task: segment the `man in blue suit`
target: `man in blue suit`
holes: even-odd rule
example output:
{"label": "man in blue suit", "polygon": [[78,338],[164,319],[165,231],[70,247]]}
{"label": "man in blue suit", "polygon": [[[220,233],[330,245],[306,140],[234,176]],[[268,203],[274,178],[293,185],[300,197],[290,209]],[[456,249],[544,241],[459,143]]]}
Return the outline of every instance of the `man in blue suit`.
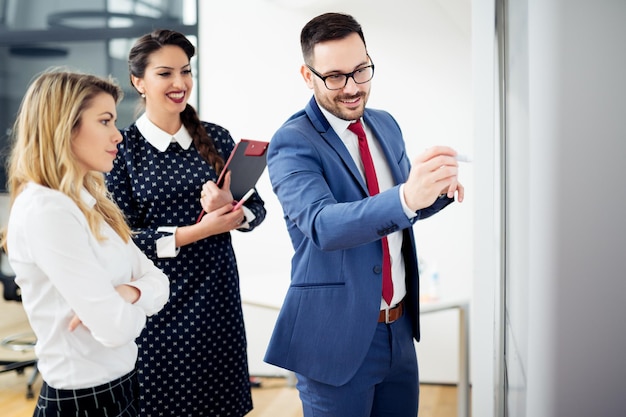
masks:
{"label": "man in blue suit", "polygon": [[[458,166],[454,149],[443,146],[431,147],[410,163],[400,128],[392,116],[384,111],[366,108],[374,71],[374,64],[367,51],[362,28],[350,15],[327,12],[309,21],[301,31],[301,43],[304,60],[301,73],[307,85],[315,93],[305,109],[293,115],[273,136],[268,149],[268,170],[273,188],[281,204],[294,250],[290,285],[266,354],[265,361],[296,373],[305,417],[361,417],[380,416],[413,417],[417,415],[419,394],[418,366],[413,340],[419,340],[419,289],[417,260],[412,226],[417,220],[427,218],[455,200],[463,201],[464,188],[457,180]],[[364,126],[380,193],[370,192],[364,174],[366,169],[361,161],[357,136],[348,126],[354,121],[361,121]],[[389,254],[393,295],[385,300],[382,296],[385,245]]]}

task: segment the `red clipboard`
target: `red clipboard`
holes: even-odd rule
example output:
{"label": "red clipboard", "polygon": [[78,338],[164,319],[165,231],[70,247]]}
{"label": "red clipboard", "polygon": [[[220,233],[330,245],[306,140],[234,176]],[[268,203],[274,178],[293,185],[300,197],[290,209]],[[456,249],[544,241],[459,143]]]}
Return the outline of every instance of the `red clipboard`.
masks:
{"label": "red clipboard", "polygon": [[241,139],[236,145],[229,157],[217,181],[218,187],[222,187],[225,175],[229,170],[231,173],[231,182],[230,189],[234,199],[239,201],[250,189],[254,188],[257,182],[265,168],[267,163],[266,152],[270,142],[245,139]]}

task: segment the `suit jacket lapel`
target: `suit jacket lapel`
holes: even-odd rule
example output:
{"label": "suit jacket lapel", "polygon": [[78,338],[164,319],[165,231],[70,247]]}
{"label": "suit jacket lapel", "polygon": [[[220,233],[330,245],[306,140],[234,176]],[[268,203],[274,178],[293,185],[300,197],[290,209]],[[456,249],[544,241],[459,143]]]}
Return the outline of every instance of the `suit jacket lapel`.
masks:
{"label": "suit jacket lapel", "polygon": [[355,180],[360,186],[366,195],[369,193],[364,179],[360,173],[352,157],[343,142],[332,128],[319,108],[314,98],[311,98],[305,109],[306,113],[314,127],[320,134],[321,138],[327,142],[331,148],[333,148],[351,173]]}

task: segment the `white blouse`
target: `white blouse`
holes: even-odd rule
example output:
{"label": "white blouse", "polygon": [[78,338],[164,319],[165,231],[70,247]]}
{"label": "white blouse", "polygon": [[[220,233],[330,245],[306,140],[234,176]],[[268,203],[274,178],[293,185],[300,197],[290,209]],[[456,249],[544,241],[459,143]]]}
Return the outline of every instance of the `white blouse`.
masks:
{"label": "white blouse", "polygon": [[[131,240],[126,244],[106,222],[102,226],[102,233],[107,239],[99,242],[92,233],[85,217],[74,202],[63,193],[30,182],[16,198],[10,213],[7,232],[8,259],[22,293],[22,303],[37,339],[35,350],[38,360],[38,366],[43,378],[51,387],[59,389],[79,389],[103,384],[126,374],[134,368],[137,358],[137,346],[135,342],[145,325],[146,317],[156,313],[165,305],[169,296],[169,282],[167,276],[150,261]],[[140,289],[140,297],[135,304],[128,303],[116,292],[115,287],[125,283]],[[73,331],[69,331],[69,323],[76,313],[83,323]],[[89,207],[94,205],[96,200],[83,189],[82,199]]]}

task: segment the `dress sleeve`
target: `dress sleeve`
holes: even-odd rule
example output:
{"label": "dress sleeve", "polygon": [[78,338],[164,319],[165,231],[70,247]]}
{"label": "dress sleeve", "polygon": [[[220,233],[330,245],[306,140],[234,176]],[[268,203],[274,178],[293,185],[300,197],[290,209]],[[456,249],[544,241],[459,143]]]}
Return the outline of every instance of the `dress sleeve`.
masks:
{"label": "dress sleeve", "polygon": [[148,258],[152,259],[156,259],[160,257],[174,257],[177,253],[177,248],[170,242],[166,251],[170,255],[164,256],[160,256],[156,242],[164,238],[167,244],[168,237],[172,235],[171,230],[162,230],[158,228],[145,227],[144,222],[145,214],[137,208],[138,204],[134,199],[133,192],[131,184],[132,180],[132,173],[129,167],[132,166],[133,158],[132,152],[129,148],[131,144],[128,137],[134,130],[133,126],[121,131],[124,140],[118,146],[118,155],[114,161],[112,170],[105,174],[105,182],[112,197],[124,213],[128,223],[132,230],[136,233],[133,239],[135,243]]}

